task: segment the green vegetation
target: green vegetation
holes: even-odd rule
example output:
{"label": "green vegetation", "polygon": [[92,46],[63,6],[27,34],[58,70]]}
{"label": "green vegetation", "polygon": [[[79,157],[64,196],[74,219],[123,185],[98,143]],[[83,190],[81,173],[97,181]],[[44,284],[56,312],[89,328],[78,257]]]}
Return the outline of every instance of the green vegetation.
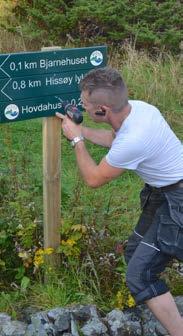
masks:
{"label": "green vegetation", "polygon": [[47,45],[64,45],[71,42],[76,46],[106,43],[112,47],[130,43],[134,44],[137,48],[149,50],[155,55],[159,50],[164,51],[170,50],[175,53],[179,53],[179,49],[182,38],[183,30],[182,20],[183,12],[183,8],[181,1],[173,0],[160,1],[142,0],[138,1],[130,0],[94,0],[90,2],[83,0],[67,1],[69,0],[54,0],[50,1],[44,0],[37,1],[31,0],[18,0],[13,2],[14,6],[13,11],[14,15],[12,20],[8,14],[5,21],[2,21],[1,26],[8,28],[11,31],[17,31],[25,37],[27,46],[31,47]]}
{"label": "green vegetation", "polygon": [[[45,309],[58,305],[66,305],[74,303],[95,303],[105,311],[115,307],[125,308],[134,304],[125,285],[125,265],[123,257],[124,244],[135,224],[140,210],[138,196],[142,183],[132,172],[126,172],[123,176],[96,190],[91,189],[84,185],[78,173],[74,155],[69,143],[63,137],[62,142],[62,202],[61,243],[58,252],[62,261],[60,270],[51,269],[45,262],[45,256],[53,252],[51,249],[43,249],[42,169],[42,144],[41,119],[0,125],[0,271],[0,287],[2,292],[0,296],[0,311],[6,311],[16,316],[26,304]],[[110,54],[110,64],[121,70],[129,89],[130,98],[146,100],[158,106],[178,136],[183,140],[183,116],[181,112],[182,97],[180,77],[182,61],[170,55],[161,55],[153,59],[148,57],[146,52],[138,52],[130,46],[126,46],[118,53]],[[172,272],[167,272],[165,276],[176,294],[183,294],[179,275],[172,276]],[[98,162],[107,153],[106,149],[87,143],[88,148],[93,158]],[[95,126],[88,118],[85,114],[85,124]],[[43,272],[47,274],[47,283],[43,282]]]}
{"label": "green vegetation", "polygon": [[[79,176],[74,155],[66,139],[62,138],[62,202],[61,241],[57,253],[61,258],[61,268],[56,270],[46,264],[47,256],[55,251],[43,248],[42,168],[42,126],[41,119],[23,122],[0,125],[0,296],[0,311],[6,311],[14,317],[21,313],[22,308],[28,305],[34,306],[39,309],[45,309],[59,305],[63,306],[75,303],[96,303],[102,310],[108,310],[114,307],[124,308],[133,306],[134,302],[125,285],[125,266],[123,254],[125,242],[136,223],[139,213],[139,193],[143,182],[131,172],[126,172],[123,176],[96,190],[86,187]],[[0,0],[0,53],[24,50],[38,50],[45,45],[61,45],[67,47],[87,46],[106,43],[109,47],[109,63],[121,71],[129,89],[130,99],[142,99],[159,107],[179,138],[183,140],[182,87],[182,71],[181,56],[171,56],[179,53],[183,29],[182,22],[183,8],[180,1],[170,0],[165,1],[97,0],[87,3],[83,0],[54,0],[50,2],[46,0]],[[163,275],[175,295],[183,294],[182,277],[170,266]],[[88,143],[87,148],[98,163],[108,150]],[[96,127],[85,114],[85,124]],[[43,282],[46,273],[47,283]]]}

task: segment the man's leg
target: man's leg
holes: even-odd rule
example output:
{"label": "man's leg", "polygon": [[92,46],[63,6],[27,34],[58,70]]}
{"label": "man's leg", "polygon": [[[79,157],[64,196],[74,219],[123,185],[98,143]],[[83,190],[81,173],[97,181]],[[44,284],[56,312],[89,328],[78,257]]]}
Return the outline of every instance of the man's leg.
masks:
{"label": "man's leg", "polygon": [[137,303],[141,303],[145,302],[160,322],[171,336],[183,336],[183,321],[179,313],[173,298],[164,282],[159,278],[159,274],[164,270],[167,264],[172,257],[161,252],[157,243],[157,228],[159,224],[159,218],[155,218],[158,207],[161,215],[163,209],[166,205],[166,200],[163,193],[155,192],[148,196],[147,188],[144,188],[141,194],[141,202],[143,206],[143,211],[133,235],[129,238],[129,243],[125,252],[126,260],[128,264],[127,277],[127,284]]}
{"label": "man's leg", "polygon": [[127,264],[128,264],[136,249],[140,243],[146,233],[149,229],[153,221],[156,211],[162,204],[165,200],[165,196],[159,193],[160,192],[154,192],[152,195],[152,192],[150,188],[146,186],[143,186],[145,187],[141,190],[140,197],[141,209],[142,211],[137,224],[133,232],[130,237],[129,237],[127,246],[125,249],[125,260]]}
{"label": "man's leg", "polygon": [[165,328],[171,336],[183,336],[183,319],[180,314],[178,310],[174,300],[170,292],[154,297],[146,302],[146,303],[149,308],[160,322]]}
{"label": "man's leg", "polygon": [[161,252],[156,243],[155,235],[156,233],[156,223],[153,223],[144,237],[139,243],[129,261],[126,278],[127,284],[137,303],[141,303],[145,302],[149,308],[171,336],[183,336],[183,321],[174,301],[172,296],[163,280],[159,279],[159,275],[165,268],[171,257]]}
{"label": "man's leg", "polygon": [[183,336],[183,321],[174,301],[172,296],[163,280],[159,279],[158,275],[161,273],[170,259],[169,257],[161,253],[156,246],[150,244],[149,242],[141,241],[130,260],[128,266],[127,274],[126,279],[128,287],[135,299],[137,303],[141,303],[145,302],[149,308],[171,336]]}

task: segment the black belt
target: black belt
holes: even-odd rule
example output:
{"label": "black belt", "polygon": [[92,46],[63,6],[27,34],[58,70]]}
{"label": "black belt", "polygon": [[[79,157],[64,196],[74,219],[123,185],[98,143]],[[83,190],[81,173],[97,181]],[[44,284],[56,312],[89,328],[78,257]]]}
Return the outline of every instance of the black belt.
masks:
{"label": "black belt", "polygon": [[153,191],[153,190],[156,191],[169,191],[173,190],[177,188],[183,188],[183,180],[181,180],[173,184],[161,187],[157,188],[159,187],[154,187],[148,184],[145,185],[149,188],[149,189]]}

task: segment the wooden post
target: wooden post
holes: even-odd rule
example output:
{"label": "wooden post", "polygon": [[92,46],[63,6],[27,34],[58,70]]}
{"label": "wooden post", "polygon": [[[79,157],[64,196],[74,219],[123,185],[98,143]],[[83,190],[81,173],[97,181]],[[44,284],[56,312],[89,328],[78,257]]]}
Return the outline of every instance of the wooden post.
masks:
{"label": "wooden post", "polygon": [[[56,249],[60,244],[60,231],[61,215],[60,211],[61,199],[61,189],[60,174],[61,152],[61,127],[59,122],[56,117],[48,117],[43,119],[43,198],[44,220],[44,248],[50,247]],[[53,253],[47,259],[49,265],[54,267],[59,266],[60,260],[59,256]],[[61,47],[51,47],[49,48],[42,48],[42,51],[48,51],[52,50],[61,49]]]}

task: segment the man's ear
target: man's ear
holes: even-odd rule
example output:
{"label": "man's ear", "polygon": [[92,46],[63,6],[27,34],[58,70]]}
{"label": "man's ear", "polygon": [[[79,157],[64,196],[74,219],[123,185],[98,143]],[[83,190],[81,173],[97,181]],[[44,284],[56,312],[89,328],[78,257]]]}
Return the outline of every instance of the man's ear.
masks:
{"label": "man's ear", "polygon": [[99,106],[99,109],[101,110],[98,110],[94,113],[98,116],[105,116],[106,114],[106,107],[104,106]]}

